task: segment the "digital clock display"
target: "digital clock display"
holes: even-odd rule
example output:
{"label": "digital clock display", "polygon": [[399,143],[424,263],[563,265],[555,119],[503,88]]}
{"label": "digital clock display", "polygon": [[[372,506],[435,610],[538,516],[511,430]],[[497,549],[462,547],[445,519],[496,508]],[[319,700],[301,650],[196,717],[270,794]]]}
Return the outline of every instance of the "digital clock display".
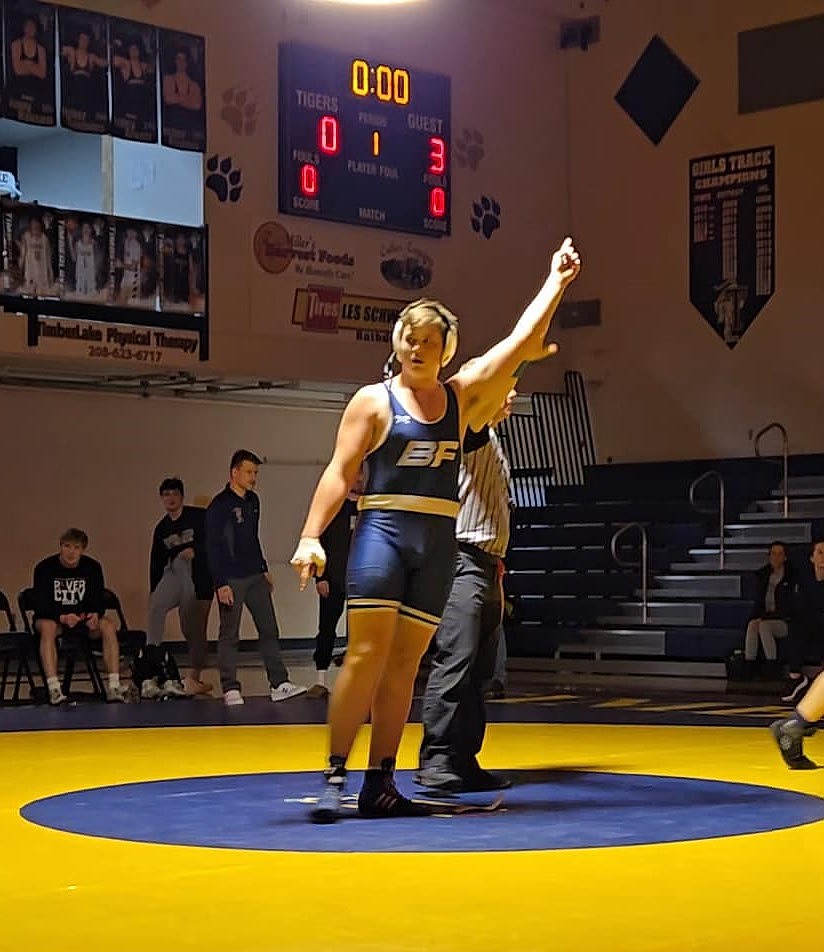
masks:
{"label": "digital clock display", "polygon": [[279,209],[281,213],[436,237],[450,234],[450,112],[451,86],[449,77],[421,71],[408,66],[297,44],[279,44]]}

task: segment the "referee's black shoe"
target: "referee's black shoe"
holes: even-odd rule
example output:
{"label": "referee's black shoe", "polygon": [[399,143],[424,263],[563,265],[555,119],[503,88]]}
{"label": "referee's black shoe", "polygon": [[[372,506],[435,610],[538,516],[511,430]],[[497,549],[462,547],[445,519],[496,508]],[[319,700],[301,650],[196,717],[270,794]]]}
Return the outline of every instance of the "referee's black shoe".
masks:
{"label": "referee's black shoe", "polygon": [[483,792],[501,790],[510,788],[512,785],[509,779],[501,775],[487,771],[479,766],[462,776],[462,792]]}

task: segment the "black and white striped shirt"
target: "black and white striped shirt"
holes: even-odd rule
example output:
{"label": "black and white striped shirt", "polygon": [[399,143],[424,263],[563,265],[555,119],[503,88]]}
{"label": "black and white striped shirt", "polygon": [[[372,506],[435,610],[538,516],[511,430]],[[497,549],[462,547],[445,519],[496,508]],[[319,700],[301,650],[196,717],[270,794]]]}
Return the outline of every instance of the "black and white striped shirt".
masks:
{"label": "black and white striped shirt", "polygon": [[478,434],[468,431],[465,441],[459,476],[459,497],[460,507],[457,519],[456,532],[458,541],[471,544],[502,559],[508,546],[510,527],[510,473],[509,466],[498,436],[492,428],[487,427]]}

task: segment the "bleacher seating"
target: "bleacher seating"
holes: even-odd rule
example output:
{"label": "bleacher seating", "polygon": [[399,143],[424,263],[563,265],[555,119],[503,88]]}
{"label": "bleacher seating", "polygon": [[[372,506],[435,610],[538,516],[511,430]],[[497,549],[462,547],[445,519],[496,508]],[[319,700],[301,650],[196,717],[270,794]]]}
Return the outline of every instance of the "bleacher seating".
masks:
{"label": "bleacher seating", "polygon": [[[788,485],[789,517],[784,520],[781,475],[773,461],[757,458],[588,466],[583,486],[546,486],[546,505],[515,508],[505,586],[514,610],[506,625],[510,656],[582,657],[607,671],[609,659],[635,659],[638,672],[690,664],[690,670],[721,677],[725,675],[724,660],[743,643],[743,630],[751,611],[750,578],[752,570],[765,563],[768,544],[778,538],[786,543],[793,561],[806,561],[812,541],[824,533],[824,456],[792,457]],[[616,529],[637,521],[646,527],[649,540],[648,604],[646,621],[642,616],[640,570],[617,564],[609,549]],[[692,481],[711,469],[721,473],[725,482],[725,566],[720,569],[719,513],[695,510],[688,501]],[[638,562],[639,535],[626,533],[617,549],[622,562]],[[708,481],[704,497],[711,511],[714,491]]]}

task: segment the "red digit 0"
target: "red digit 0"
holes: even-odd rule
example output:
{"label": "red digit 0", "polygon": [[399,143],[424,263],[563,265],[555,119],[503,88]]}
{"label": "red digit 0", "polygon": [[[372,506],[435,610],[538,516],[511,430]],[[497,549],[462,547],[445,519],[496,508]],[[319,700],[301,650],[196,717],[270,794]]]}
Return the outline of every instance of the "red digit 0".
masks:
{"label": "red digit 0", "polygon": [[328,155],[336,155],[340,150],[339,124],[336,117],[329,115],[325,115],[319,120],[318,135],[318,142],[321,152]]}
{"label": "red digit 0", "polygon": [[305,197],[316,197],[319,187],[319,180],[317,167],[310,164],[303,164],[300,170],[300,190]]}

